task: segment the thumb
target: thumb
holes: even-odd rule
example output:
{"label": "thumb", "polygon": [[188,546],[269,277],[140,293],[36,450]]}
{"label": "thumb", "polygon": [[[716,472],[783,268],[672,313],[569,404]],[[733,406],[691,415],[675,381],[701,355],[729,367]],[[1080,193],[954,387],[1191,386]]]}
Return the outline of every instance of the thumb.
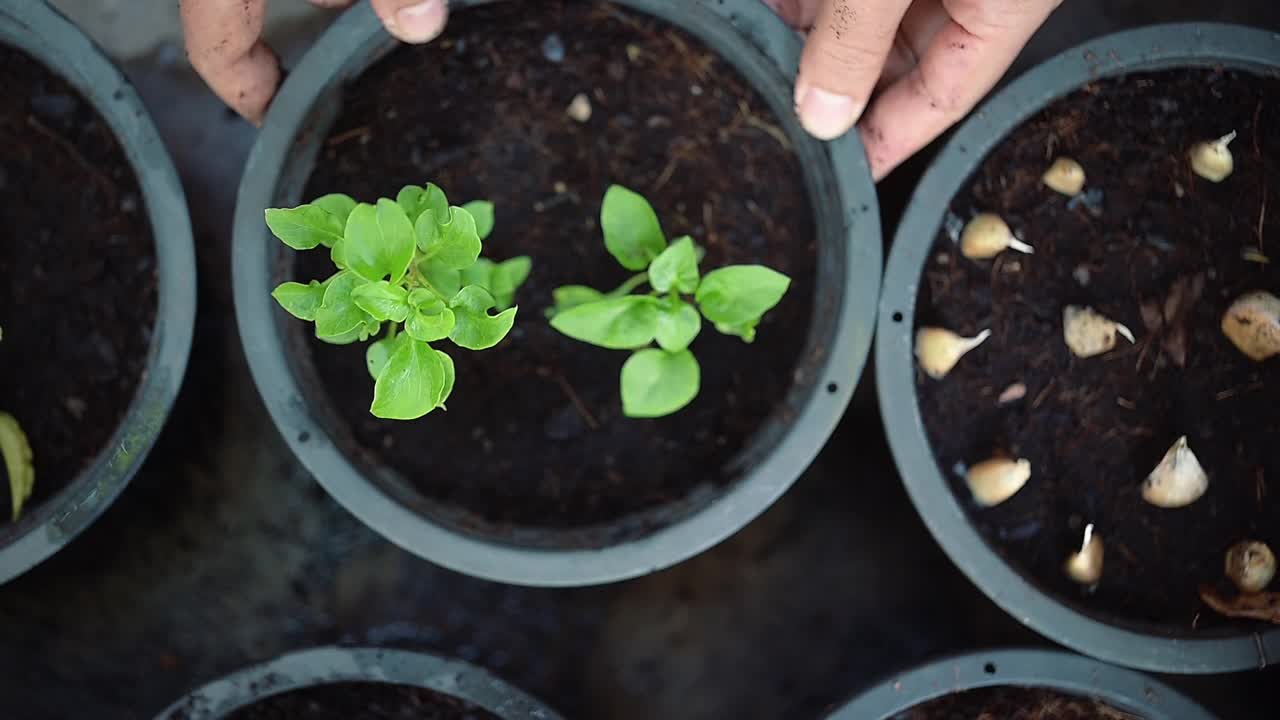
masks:
{"label": "thumb", "polygon": [[443,31],[447,17],[447,0],[371,0],[374,11],[382,21],[388,32],[400,40],[410,43],[425,43],[433,39]]}
{"label": "thumb", "polygon": [[856,7],[854,0],[826,0],[811,31],[802,57],[795,95],[796,109],[802,124],[811,135],[823,140],[831,140],[843,135],[853,127],[863,112],[876,85],[910,0],[857,0]]}

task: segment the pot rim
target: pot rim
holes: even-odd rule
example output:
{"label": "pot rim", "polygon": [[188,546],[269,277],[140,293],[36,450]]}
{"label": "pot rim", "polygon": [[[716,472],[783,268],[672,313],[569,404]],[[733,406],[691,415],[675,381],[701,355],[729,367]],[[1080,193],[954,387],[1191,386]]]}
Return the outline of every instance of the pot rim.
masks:
{"label": "pot rim", "polygon": [[1044,592],[1001,558],[976,530],[937,466],[919,409],[912,352],[915,308],[922,272],[943,218],[938,198],[951,199],[984,158],[1018,125],[1047,105],[1092,80],[1132,72],[1194,66],[1207,67],[1222,65],[1272,73],[1280,71],[1280,34],[1227,24],[1183,23],[1146,27],[1105,36],[1067,51],[1035,67],[984,103],[956,132],[921,180],[903,217],[888,262],[879,310],[880,333],[876,343],[876,378],[883,420],[890,446],[909,495],[932,534],[952,560],[986,595],[1027,626],[1076,650],[1110,662],[1151,671],[1181,673],[1212,673],[1261,668],[1280,657],[1280,628],[1259,629],[1229,637],[1187,637],[1144,632],[1092,618]]}
{"label": "pot rim", "polygon": [[248,667],[211,682],[187,694],[157,715],[155,720],[216,720],[269,697],[294,690],[346,682],[367,682],[415,686],[467,701],[507,720],[559,720],[560,716],[539,701],[481,668],[462,661],[427,653],[372,647],[347,647],[327,646],[291,652],[270,661]]}
{"label": "pot rim", "polygon": [[1100,700],[1121,710],[1138,713],[1148,720],[1212,720],[1213,716],[1201,706],[1164,683],[1140,673],[1062,651],[1026,648],[969,652],[932,661],[888,678],[862,693],[830,714],[827,720],[883,720],[927,701],[963,690],[1008,685],[1043,688]]}
{"label": "pot rim", "polygon": [[94,43],[70,21],[43,2],[0,0],[0,43],[21,50],[67,81],[111,127],[138,181],[148,215],[156,256],[157,298],[156,314],[145,368],[124,417],[108,442],[67,486],[48,499],[25,510],[17,523],[0,527],[0,583],[7,582],[54,554],[92,523],[124,489],[154,445],[182,385],[194,331],[196,263],[189,216],[182,188],[168,152],[135,89]]}
{"label": "pot rim", "polygon": [[[625,580],[676,564],[722,541],[752,520],[781,496],[814,458],[842,416],[869,354],[881,266],[880,224],[874,186],[861,143],[855,132],[825,147],[803,135],[792,113],[779,117],[799,156],[820,158],[822,183],[807,176],[811,197],[825,190],[830,199],[810,198],[816,205],[824,201],[842,214],[826,223],[828,239],[842,244],[847,263],[835,281],[843,285],[826,352],[797,420],[772,452],[709,505],[645,536],[597,549],[548,549],[519,547],[459,533],[407,507],[364,478],[315,417],[292,370],[286,365],[280,313],[270,300],[272,242],[261,217],[285,177],[286,157],[318,98],[340,86],[351,72],[348,61],[354,54],[387,48],[389,38],[368,5],[360,2],[331,26],[294,70],[274,103],[246,166],[236,209],[233,269],[237,316],[243,343],[255,381],[271,415],[295,454],[332,496],[365,523],[402,548],[449,569],[492,580],[532,586],[582,586]],[[792,108],[789,78],[794,76],[800,52],[800,38],[757,0],[723,0],[676,4],[661,0],[621,0],[622,4],[685,28],[729,60],[774,107]],[[455,8],[494,0],[455,0]]]}

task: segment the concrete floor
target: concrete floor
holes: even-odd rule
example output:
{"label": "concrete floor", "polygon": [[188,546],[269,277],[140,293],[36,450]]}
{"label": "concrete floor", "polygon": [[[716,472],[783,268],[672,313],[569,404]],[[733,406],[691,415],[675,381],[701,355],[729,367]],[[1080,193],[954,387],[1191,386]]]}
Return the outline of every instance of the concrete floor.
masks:
{"label": "concrete floor", "polygon": [[[0,592],[0,686],[6,689],[5,717],[34,720],[146,718],[191,687],[238,667],[296,648],[338,641],[429,648],[483,664],[576,718],[808,718],[892,670],[944,652],[1009,643],[1045,644],[987,601],[954,569],[924,529],[902,490],[881,436],[868,382],[832,444],[783,500],[729,542],[672,570],[606,588],[555,591],[513,588],[459,576],[400,552],[336,506],[298,465],[274,431],[248,376],[233,319],[228,268],[231,214],[241,166],[256,131],[227,113],[194,77],[181,52],[176,0],[53,0],[127,68],[157,120],[183,177],[196,229],[200,276],[200,312],[189,378],[171,421],[143,471],[104,517],[72,546]],[[1069,0],[1018,61],[1021,68],[1104,31],[1155,21],[1201,19],[1246,22],[1280,30],[1280,9],[1273,0],[1162,3],[1154,0]],[[1226,718],[1274,718],[1273,671],[1227,677],[1171,679]],[[269,37],[288,59],[303,51],[330,15],[299,0],[272,0]],[[881,187],[889,227],[927,158],[921,157]]]}

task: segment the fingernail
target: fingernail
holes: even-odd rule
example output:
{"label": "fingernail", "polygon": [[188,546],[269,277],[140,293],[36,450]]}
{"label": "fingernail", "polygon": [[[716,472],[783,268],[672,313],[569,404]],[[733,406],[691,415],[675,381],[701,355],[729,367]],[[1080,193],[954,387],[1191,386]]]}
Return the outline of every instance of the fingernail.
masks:
{"label": "fingernail", "polygon": [[411,42],[426,42],[438,35],[443,28],[443,0],[424,0],[423,2],[401,9],[395,13],[394,22],[396,33],[401,39]]}
{"label": "fingernail", "polygon": [[797,110],[801,123],[810,134],[822,140],[833,140],[845,134],[855,125],[863,109],[853,98],[806,85],[797,85],[795,98]]}

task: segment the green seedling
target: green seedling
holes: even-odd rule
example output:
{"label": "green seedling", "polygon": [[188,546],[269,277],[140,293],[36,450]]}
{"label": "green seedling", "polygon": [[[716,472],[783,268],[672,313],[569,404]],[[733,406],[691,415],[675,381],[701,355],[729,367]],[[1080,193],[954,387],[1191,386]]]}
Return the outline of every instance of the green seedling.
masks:
{"label": "green seedling", "polygon": [[0,453],[3,457],[10,484],[12,507],[12,520],[16,521],[19,517],[23,506],[32,493],[35,480],[35,471],[33,461],[33,453],[27,437],[17,420],[8,413],[0,412]]}
{"label": "green seedling", "polygon": [[360,203],[345,195],[331,194],[294,209],[266,209],[266,223],[276,237],[296,251],[327,247],[337,272],[325,281],[285,282],[271,294],[290,315],[315,324],[317,338],[337,346],[366,341],[387,331],[366,349],[367,368],[375,383],[371,414],[383,419],[414,420],[444,406],[454,387],[455,373],[453,358],[431,345],[447,338],[461,348],[477,351],[494,347],[510,332],[516,316],[515,294],[532,269],[529,257],[518,257],[499,263],[480,257],[482,242],[494,228],[494,205],[477,201],[461,207],[450,206],[444,191],[434,185],[404,187],[394,200],[382,198],[376,204]]}
{"label": "green seedling", "polygon": [[[606,248],[625,269],[639,272],[614,290],[605,293],[585,286],[563,286],[554,291],[555,306],[547,312],[554,328],[571,338],[606,348],[634,350],[622,368],[620,382],[624,414],[635,419],[667,416],[687,406],[700,392],[701,368],[689,347],[700,332],[704,316],[720,332],[752,343],[762,316],[779,303],[791,284],[787,276],[761,265],[732,265],[702,275],[698,267],[702,252],[688,235],[668,243],[653,208],[644,197],[621,186],[612,186],[604,197],[601,220]],[[647,284],[649,292],[636,292]]]}

